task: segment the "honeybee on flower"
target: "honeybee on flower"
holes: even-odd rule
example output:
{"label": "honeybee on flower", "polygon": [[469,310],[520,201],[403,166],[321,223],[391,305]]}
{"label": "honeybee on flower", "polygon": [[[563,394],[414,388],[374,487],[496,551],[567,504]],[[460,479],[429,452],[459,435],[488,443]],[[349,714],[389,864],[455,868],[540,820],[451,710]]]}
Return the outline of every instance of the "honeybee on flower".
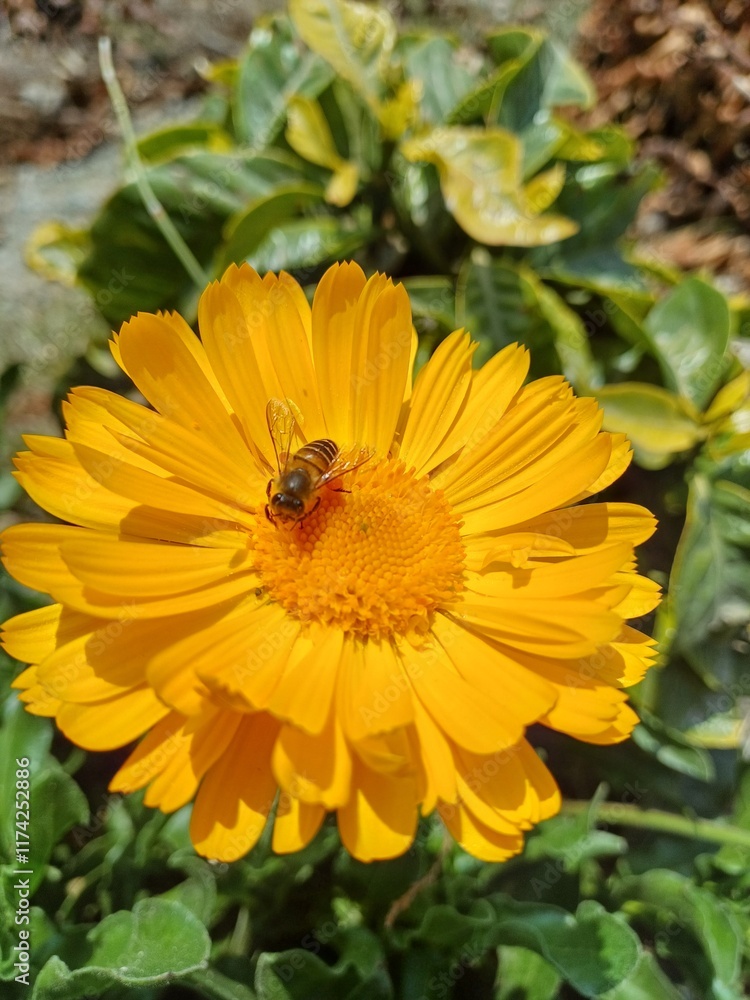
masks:
{"label": "honeybee on flower", "polygon": [[[634,548],[655,529],[651,513],[632,504],[590,500],[625,471],[631,451],[623,435],[604,433],[596,401],[576,398],[561,376],[525,383],[529,356],[514,344],[474,371],[470,335],[456,330],[413,378],[415,340],[405,288],[348,262],[327,270],[311,304],[289,274],[258,276],[249,266],[233,267],[204,291],[199,307],[200,340],[177,314],[138,314],[112,339],[112,354],[150,405],[141,405],[101,388],[76,388],[65,405],[65,438],[31,437],[17,461],[18,478],[35,501],[68,524],[18,524],[3,532],[4,563],[16,579],[49,595],[53,604],[7,621],[3,640],[9,653],[29,665],[14,681],[29,712],[54,717],[67,738],[92,751],[138,743],[109,786],[124,793],[146,786],[146,803],[169,813],[194,799],[190,834],[199,854],[227,861],[240,857],[257,842],[276,801],[272,845],[279,853],[297,850],[312,840],[328,812],[335,812],[343,844],[360,861],[389,858],[408,850],[420,816],[437,810],[455,839],[477,857],[499,861],[521,850],[524,831],[560,808],[554,778],[524,736],[536,722],[594,744],[626,740],[636,721],[624,689],[638,681],[653,658],[653,641],[626,624],[655,606],[658,588],[635,570]],[[270,427],[276,411],[289,428],[285,465]],[[116,642],[101,641],[125,606],[130,618]],[[305,484],[288,478],[304,460],[313,464]],[[347,465],[337,468],[332,450],[347,445]],[[342,489],[333,488],[332,469],[346,474]]]}

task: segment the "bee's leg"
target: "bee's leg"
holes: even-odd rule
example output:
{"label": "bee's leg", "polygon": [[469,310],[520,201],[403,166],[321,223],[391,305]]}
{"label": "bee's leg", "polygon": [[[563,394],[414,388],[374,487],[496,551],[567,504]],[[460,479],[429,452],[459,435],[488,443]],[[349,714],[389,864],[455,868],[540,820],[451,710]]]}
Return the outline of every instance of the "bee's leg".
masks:
{"label": "bee's leg", "polygon": [[350,493],[353,491],[345,489],[342,485],[335,485],[341,482],[341,479],[334,479],[331,483],[327,484],[328,488],[333,492],[342,493]]}
{"label": "bee's leg", "polygon": [[273,524],[275,528],[279,528],[275,518],[272,516],[268,503],[265,507],[265,514],[267,519]]}
{"label": "bee's leg", "polygon": [[320,503],[320,496],[318,496],[315,503],[313,507],[303,515],[304,516],[295,523],[301,525],[303,521],[313,513],[318,507]]}

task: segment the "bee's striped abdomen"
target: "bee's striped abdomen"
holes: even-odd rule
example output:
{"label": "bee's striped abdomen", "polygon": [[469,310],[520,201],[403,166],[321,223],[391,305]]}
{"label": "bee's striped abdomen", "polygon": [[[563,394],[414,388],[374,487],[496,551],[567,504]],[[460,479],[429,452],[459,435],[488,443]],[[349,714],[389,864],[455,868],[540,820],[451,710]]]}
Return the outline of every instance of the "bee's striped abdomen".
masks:
{"label": "bee's striped abdomen", "polygon": [[322,475],[329,469],[338,456],[339,448],[332,439],[318,439],[308,443],[298,450],[294,456],[296,460],[305,462],[312,466]]}

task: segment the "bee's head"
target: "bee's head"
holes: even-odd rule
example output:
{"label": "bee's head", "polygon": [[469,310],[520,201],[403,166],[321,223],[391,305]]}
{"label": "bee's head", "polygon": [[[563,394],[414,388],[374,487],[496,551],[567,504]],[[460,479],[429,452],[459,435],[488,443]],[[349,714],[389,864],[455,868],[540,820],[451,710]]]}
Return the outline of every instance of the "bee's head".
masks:
{"label": "bee's head", "polygon": [[304,502],[297,497],[285,492],[277,492],[270,497],[270,506],[275,516],[278,516],[285,520],[299,520],[304,514]]}

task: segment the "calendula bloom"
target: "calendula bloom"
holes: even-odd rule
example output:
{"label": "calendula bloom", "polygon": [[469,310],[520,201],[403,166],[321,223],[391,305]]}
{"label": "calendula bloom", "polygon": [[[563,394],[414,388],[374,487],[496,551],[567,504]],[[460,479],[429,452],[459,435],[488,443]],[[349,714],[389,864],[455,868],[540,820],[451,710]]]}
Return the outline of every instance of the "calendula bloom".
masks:
{"label": "calendula bloom", "polygon": [[[68,739],[90,750],[107,750],[144,737],[110,783],[115,792],[147,787],[145,803],[170,812],[195,799],[190,832],[198,853],[230,861],[254,846],[275,803],[273,847],[283,853],[304,847],[333,810],[346,849],[363,861],[397,856],[411,845],[419,816],[437,809],[456,840],[480,859],[502,860],[522,849],[523,831],[559,809],[556,783],[523,736],[537,722],[588,742],[608,745],[627,738],[636,720],[622,689],[643,676],[654,642],[625,623],[655,606],[656,586],[635,572],[634,546],[651,535],[655,522],[647,509],[626,503],[585,502],[624,472],[630,452],[624,436],[604,433],[596,401],[576,398],[561,376],[524,384],[528,365],[526,350],[511,345],[475,372],[470,336],[459,330],[448,337],[411,382],[416,342],[405,288],[350,263],[333,266],[320,281],[311,307],[293,279],[233,266],[201,296],[199,340],[180,316],[140,314],[123,326],[111,349],[150,407],[99,388],[76,388],[65,405],[66,438],[30,437],[17,462],[19,479],[35,501],[68,524],[20,524],[4,532],[5,564],[19,582],[48,594],[55,603],[7,622],[5,648],[30,666],[14,681],[29,712],[53,717]],[[292,415],[291,456],[306,443],[330,438],[341,449],[360,449],[361,463],[338,480],[312,487],[317,506],[295,522],[267,512],[267,486],[279,473],[266,407],[273,401]]]}

